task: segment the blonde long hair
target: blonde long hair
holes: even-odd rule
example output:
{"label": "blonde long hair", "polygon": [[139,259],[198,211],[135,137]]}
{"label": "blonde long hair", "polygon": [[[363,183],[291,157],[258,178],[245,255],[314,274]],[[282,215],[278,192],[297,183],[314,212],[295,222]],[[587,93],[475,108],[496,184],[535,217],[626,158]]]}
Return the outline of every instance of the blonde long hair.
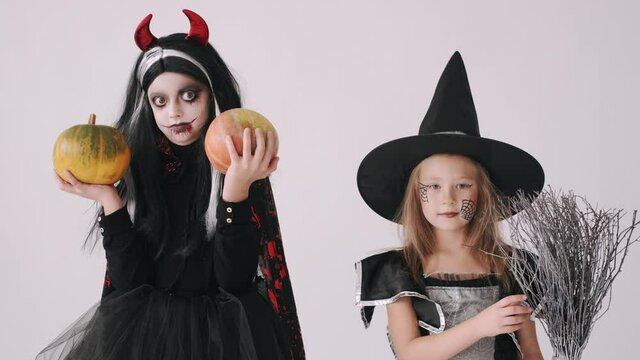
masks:
{"label": "blonde long hair", "polygon": [[[474,160],[468,158],[477,169],[478,177],[478,199],[477,210],[469,225],[467,246],[477,250],[473,252],[473,256],[483,265],[495,273],[507,276],[505,259],[501,256],[505,247],[500,233],[498,221],[501,217],[501,204],[496,190],[486,170]],[[423,213],[419,190],[419,174],[423,163],[422,162],[413,169],[410,175],[404,197],[399,211],[396,217],[396,221],[403,225],[403,253],[413,277],[417,280],[421,279],[423,275],[423,263],[435,250],[435,237],[432,225],[428,222]]]}

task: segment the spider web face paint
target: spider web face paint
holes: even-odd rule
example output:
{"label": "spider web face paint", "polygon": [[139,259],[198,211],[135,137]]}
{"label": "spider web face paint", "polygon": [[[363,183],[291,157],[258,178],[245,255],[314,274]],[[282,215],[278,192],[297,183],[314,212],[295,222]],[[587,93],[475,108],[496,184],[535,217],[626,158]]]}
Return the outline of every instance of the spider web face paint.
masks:
{"label": "spider web face paint", "polygon": [[419,182],[419,186],[420,196],[421,200],[427,203],[429,202],[428,199],[428,194],[427,194],[429,187]]}
{"label": "spider web face paint", "polygon": [[472,219],[475,214],[476,208],[475,204],[476,203],[471,200],[463,200],[462,203],[462,207],[460,212],[460,216],[464,219],[468,221]]}

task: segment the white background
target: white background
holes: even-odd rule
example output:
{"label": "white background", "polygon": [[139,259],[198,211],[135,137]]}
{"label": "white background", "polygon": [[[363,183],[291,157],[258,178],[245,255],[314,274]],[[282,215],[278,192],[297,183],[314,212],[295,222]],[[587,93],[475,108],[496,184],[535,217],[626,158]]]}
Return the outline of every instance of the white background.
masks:
{"label": "white background", "polygon": [[[139,51],[133,41],[133,30],[148,12],[154,13],[151,28],[156,36],[188,31],[188,21],[180,11],[183,5],[201,14],[210,25],[211,41],[235,73],[243,91],[245,106],[260,111],[275,123],[281,139],[280,168],[272,178],[308,359],[392,359],[386,340],[384,310],[378,310],[371,328],[365,332],[354,304],[354,261],[375,249],[398,245],[397,228],[368,209],[358,194],[354,175],[362,158],[377,145],[396,138],[416,134],[444,66],[455,49],[461,51],[467,67],[483,136],[515,144],[535,156],[545,168],[548,184],[582,194],[604,207],[640,208],[638,136],[640,6],[632,1],[504,1],[281,1],[188,1],[179,6],[117,1],[3,1],[0,6],[0,122],[0,152],[2,157],[0,236],[0,358],[28,360],[99,298],[105,264],[103,251],[83,255],[80,249],[92,213],[90,201],[58,191],[52,179],[51,147],[60,131],[83,122],[94,111],[100,123],[113,123],[121,109],[127,78]],[[611,311],[597,323],[583,359],[629,359],[637,337],[640,260],[640,245],[633,247],[622,272],[614,284]],[[546,358],[552,358],[547,338],[539,328],[540,342]]]}

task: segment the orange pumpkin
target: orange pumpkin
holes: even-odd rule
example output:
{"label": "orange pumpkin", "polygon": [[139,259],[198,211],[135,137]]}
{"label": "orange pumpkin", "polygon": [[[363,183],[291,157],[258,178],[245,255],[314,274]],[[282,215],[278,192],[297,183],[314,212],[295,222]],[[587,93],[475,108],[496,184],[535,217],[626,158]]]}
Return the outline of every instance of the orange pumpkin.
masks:
{"label": "orange pumpkin", "polygon": [[54,169],[59,176],[68,181],[64,173],[65,169],[70,171],[80,182],[94,184],[113,184],[123,177],[129,166],[131,155],[130,149],[123,135],[116,128],[103,125],[95,125],[95,115],[91,113],[88,124],[74,126],[66,130],[59,135],[54,145],[53,156]]}
{"label": "orange pumpkin", "polygon": [[[258,128],[262,129],[266,136],[267,131],[273,131],[277,148],[278,141],[277,134],[274,127],[269,120],[262,115],[254,111],[247,109],[237,108],[223,112],[214,119],[208,129],[205,138],[205,151],[209,160],[214,167],[224,174],[227,170],[231,162],[225,141],[226,136],[230,135],[238,154],[242,156],[243,148],[243,132],[245,128],[249,128],[254,129]],[[252,152],[256,150],[255,134],[252,130]]]}

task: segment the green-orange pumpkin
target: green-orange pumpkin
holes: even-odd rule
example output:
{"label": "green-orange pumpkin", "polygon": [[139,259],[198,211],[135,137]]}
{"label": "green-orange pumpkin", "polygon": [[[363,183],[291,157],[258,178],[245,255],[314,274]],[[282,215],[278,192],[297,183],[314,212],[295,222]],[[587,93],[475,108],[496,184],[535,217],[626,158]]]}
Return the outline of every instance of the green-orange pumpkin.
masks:
{"label": "green-orange pumpkin", "polygon": [[77,125],[66,130],[59,135],[55,143],[53,153],[54,168],[57,174],[64,179],[68,180],[64,173],[65,169],[69,170],[79,181],[92,184],[113,184],[122,178],[128,169],[131,156],[130,149],[123,135],[116,128],[103,125],[95,125],[95,114],[90,115],[89,124]]}
{"label": "green-orange pumpkin", "polygon": [[[214,119],[209,127],[205,136],[205,152],[212,165],[222,173],[225,174],[231,164],[231,160],[226,145],[225,137],[229,134],[238,154],[242,156],[243,148],[243,132],[245,128],[250,128],[254,130],[259,127],[264,132],[270,131],[274,133],[276,152],[278,147],[278,136],[275,128],[271,122],[265,117],[259,113],[245,108],[235,108],[223,112]],[[255,151],[256,145],[255,133],[252,131],[252,152]]]}

